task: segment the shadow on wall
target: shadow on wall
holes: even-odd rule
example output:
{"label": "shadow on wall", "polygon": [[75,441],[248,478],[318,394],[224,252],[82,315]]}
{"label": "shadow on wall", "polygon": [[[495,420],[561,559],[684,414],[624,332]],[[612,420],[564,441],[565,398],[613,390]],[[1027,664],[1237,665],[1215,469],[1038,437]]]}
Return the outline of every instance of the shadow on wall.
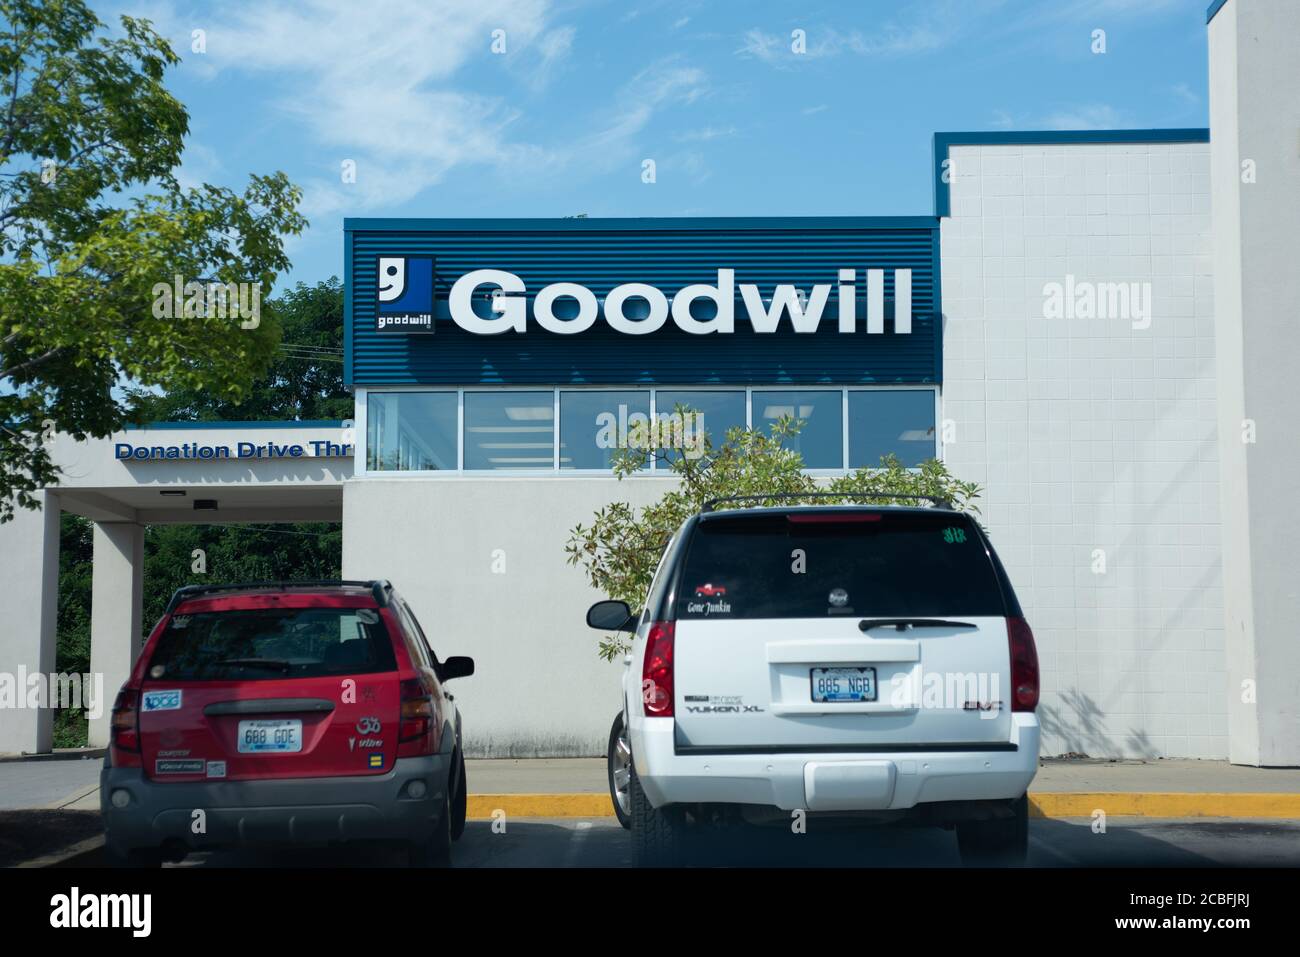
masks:
{"label": "shadow on wall", "polygon": [[[1121,744],[1121,735],[1103,728],[1105,714],[1092,698],[1076,689],[1072,689],[1059,694],[1060,705],[1040,704],[1037,712],[1045,742],[1055,742],[1062,750],[1057,754],[1072,752],[1096,758],[1153,758],[1161,756],[1150,740],[1147,732],[1131,729]],[[1053,748],[1044,747],[1044,756],[1057,756],[1051,753]]]}
{"label": "shadow on wall", "polygon": [[[596,738],[585,738],[574,735],[557,734],[553,735],[539,735],[522,729],[516,734],[475,736],[467,727],[464,744],[464,753],[467,758],[514,759],[527,758],[562,758],[605,757],[606,742]],[[465,719],[468,726],[471,716]]]}

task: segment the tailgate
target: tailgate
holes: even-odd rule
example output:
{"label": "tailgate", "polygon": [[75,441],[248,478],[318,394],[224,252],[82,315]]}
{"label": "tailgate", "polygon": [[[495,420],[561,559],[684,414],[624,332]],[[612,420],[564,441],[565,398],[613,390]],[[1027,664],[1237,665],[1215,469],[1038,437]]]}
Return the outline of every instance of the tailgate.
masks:
{"label": "tailgate", "polygon": [[390,639],[377,611],[363,608],[259,608],[174,615],[150,660],[142,688],[139,719],[145,774],[158,781],[234,780],[380,774],[392,769],[396,758],[400,702],[399,679]]}
{"label": "tailgate", "polygon": [[756,749],[917,750],[1004,744],[1010,741],[1010,660],[1006,601],[984,538],[968,517],[944,509],[817,508],[720,513],[700,519],[684,558],[677,595],[674,656],[676,734],[679,747]]}
{"label": "tailgate", "polygon": [[961,618],[962,627],[874,628],[864,634],[853,620],[677,621],[675,641],[676,724],[679,744],[686,747],[793,748],[887,750],[923,750],[941,745],[994,744],[1010,740],[1008,636],[1005,619],[998,617]]}

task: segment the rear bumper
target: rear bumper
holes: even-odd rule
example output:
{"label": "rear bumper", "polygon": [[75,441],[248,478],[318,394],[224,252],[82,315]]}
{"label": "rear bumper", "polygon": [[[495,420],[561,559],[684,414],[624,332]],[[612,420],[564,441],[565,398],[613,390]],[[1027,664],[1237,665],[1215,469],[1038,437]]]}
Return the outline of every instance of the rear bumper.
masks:
{"label": "rear bumper", "polygon": [[[423,840],[433,835],[448,790],[450,761],[448,754],[398,759],[390,772],[378,775],[281,780],[162,783],[148,779],[140,768],[105,767],[101,772],[101,810],[109,843],[122,850],[180,843],[192,850],[232,847],[381,840]],[[125,791],[131,799],[124,808],[113,805],[113,793]],[[410,795],[411,784],[423,781],[425,794],[418,798]]]}
{"label": "rear bumper", "polygon": [[1013,714],[1011,749],[887,752],[676,754],[672,719],[642,719],[632,725],[632,757],[642,787],[653,806],[687,803],[755,804],[789,810],[830,811],[906,810],[921,804],[1016,799],[1025,793],[1038,767],[1039,727],[1035,714]]}

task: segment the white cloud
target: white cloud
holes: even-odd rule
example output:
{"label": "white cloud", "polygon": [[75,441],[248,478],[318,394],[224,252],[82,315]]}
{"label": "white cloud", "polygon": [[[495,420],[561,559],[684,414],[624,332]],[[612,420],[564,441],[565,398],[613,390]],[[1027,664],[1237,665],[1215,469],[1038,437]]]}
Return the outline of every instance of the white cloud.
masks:
{"label": "white cloud", "polygon": [[735,126],[718,127],[712,126],[702,127],[702,128],[684,131],[676,135],[675,139],[680,142],[705,142],[734,135],[739,131]]}
{"label": "white cloud", "polygon": [[[491,56],[492,30],[505,29],[508,54],[539,61],[544,71],[562,59],[572,42],[572,30],[546,30],[547,0],[477,0],[472,6],[449,0],[393,0],[381,8],[342,0],[312,0],[296,3],[242,0],[198,16],[144,0],[146,10],[184,55],[185,65],[219,80],[222,75],[246,74],[268,83],[263,107],[300,126],[305,134],[301,156],[332,172],[305,184],[304,210],[310,215],[401,203],[441,180],[450,169],[464,164],[506,164],[536,148],[512,142],[506,132],[516,112],[500,99],[458,89],[453,78],[473,58]],[[336,172],[344,158],[357,161],[357,183],[343,185]],[[190,30],[205,29],[207,53],[189,54]]]}
{"label": "white cloud", "polygon": [[688,179],[692,185],[699,186],[708,180],[712,174],[703,155],[692,150],[669,155],[658,167],[658,177],[660,182],[670,182],[674,179]]}
{"label": "white cloud", "polygon": [[1088,104],[1057,111],[1045,117],[1041,125],[1048,129],[1061,130],[1119,129],[1131,126],[1127,115],[1107,104]]}
{"label": "white cloud", "polygon": [[1186,83],[1178,83],[1171,87],[1171,92],[1188,106],[1199,106],[1201,99]]}
{"label": "white cloud", "polygon": [[787,55],[793,56],[788,45],[775,35],[769,34],[757,28],[752,28],[743,35],[741,47],[735,51],[738,55],[756,58],[769,63],[775,62],[780,58]]}
{"label": "white cloud", "polygon": [[608,165],[627,155],[637,134],[644,130],[656,113],[667,106],[692,104],[707,92],[706,75],[702,70],[684,64],[677,55],[656,62],[637,74],[618,94],[616,108],[605,120],[603,126],[580,142],[572,153]]}
{"label": "white cloud", "polygon": [[[442,181],[454,169],[477,165],[509,174],[554,173],[562,169],[592,169],[630,157],[636,140],[658,110],[691,103],[704,92],[704,73],[671,58],[651,64],[612,94],[609,108],[597,113],[589,132],[575,136],[570,129],[558,142],[530,141],[516,130],[523,111],[509,92],[484,96],[463,75],[470,66],[500,68],[519,91],[539,92],[573,55],[576,29],[553,24],[553,0],[387,0],[382,6],[343,0],[235,0],[197,14],[164,0],[136,0],[135,9],[148,16],[172,41],[192,75],[220,82],[223,76],[251,77],[265,88],[256,119],[286,122],[303,134],[294,157],[318,169],[317,176],[294,175],[304,188],[303,212],[312,220],[400,205]],[[213,168],[217,153],[190,140],[195,177]],[[189,53],[191,29],[206,30],[206,54]],[[356,183],[343,183],[339,174],[344,159],[356,162]],[[505,30],[506,54],[492,54],[493,30]]]}
{"label": "white cloud", "polygon": [[872,30],[842,29],[830,24],[800,24],[806,35],[806,50],[802,53],[793,53],[791,35],[770,33],[756,27],[746,31],[735,54],[780,66],[793,66],[802,61],[834,57],[846,54],[875,57],[907,56],[937,51],[951,45],[970,22],[1000,7],[1004,0],[933,0],[908,6],[906,18],[885,20]]}
{"label": "white cloud", "polygon": [[540,59],[538,63],[528,65],[526,69],[530,84],[536,90],[541,90],[548,84],[556,68],[567,59],[572,51],[576,30],[572,27],[562,27],[543,34],[536,44]]}

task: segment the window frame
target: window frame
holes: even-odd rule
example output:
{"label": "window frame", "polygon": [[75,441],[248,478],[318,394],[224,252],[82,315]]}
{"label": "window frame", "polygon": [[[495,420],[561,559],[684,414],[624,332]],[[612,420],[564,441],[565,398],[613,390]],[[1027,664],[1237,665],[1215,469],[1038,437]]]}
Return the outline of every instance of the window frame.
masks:
{"label": "window frame", "polygon": [[[527,385],[478,385],[468,386],[412,385],[354,388],[354,427],[357,438],[353,455],[353,477],[408,480],[451,481],[531,478],[545,480],[602,477],[610,477],[609,468],[586,469],[560,468],[560,393],[574,391],[649,391],[651,419],[657,414],[659,392],[743,392],[745,399],[745,426],[754,428],[753,392],[792,391],[839,391],[841,395],[842,468],[805,469],[806,475],[832,477],[848,474],[855,470],[849,467],[849,392],[912,391],[931,392],[934,398],[935,424],[934,457],[944,462],[946,456],[943,442],[942,391],[938,384],[915,383],[897,384],[761,384],[757,385],[668,383],[656,384],[632,382],[549,386]],[[435,470],[368,470],[366,459],[369,447],[368,400],[372,393],[455,393],[457,397],[456,468]],[[552,392],[553,421],[552,467],[468,470],[464,466],[465,395],[474,392],[520,392],[543,393]],[[671,472],[656,463],[629,476],[636,480],[662,480],[671,478]]]}

